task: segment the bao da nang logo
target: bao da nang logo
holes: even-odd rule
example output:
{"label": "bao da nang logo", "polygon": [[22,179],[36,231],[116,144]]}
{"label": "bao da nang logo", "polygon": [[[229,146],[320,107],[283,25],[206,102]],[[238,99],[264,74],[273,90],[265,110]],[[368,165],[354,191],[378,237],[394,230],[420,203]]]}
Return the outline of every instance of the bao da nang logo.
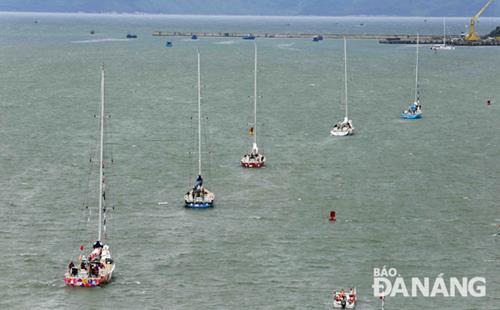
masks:
{"label": "bao da nang logo", "polygon": [[434,278],[426,277],[419,278],[419,277],[404,278],[397,272],[396,268],[387,268],[384,265],[383,268],[374,268],[373,277],[373,292],[376,297],[388,296],[392,297],[396,296],[411,297],[486,297],[486,281],[484,277],[474,277],[470,278],[466,277],[454,277],[446,278],[441,274]]}

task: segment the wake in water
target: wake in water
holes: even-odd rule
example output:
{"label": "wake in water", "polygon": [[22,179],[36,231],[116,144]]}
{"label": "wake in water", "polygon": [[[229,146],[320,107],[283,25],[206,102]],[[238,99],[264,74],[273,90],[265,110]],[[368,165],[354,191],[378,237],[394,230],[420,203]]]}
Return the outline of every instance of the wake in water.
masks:
{"label": "wake in water", "polygon": [[76,41],[72,41],[70,42],[76,44],[95,43],[99,43],[112,42],[116,42],[131,41],[132,39],[113,38],[104,38],[100,39],[96,39],[84,40]]}
{"label": "wake in water", "polygon": [[289,43],[287,44],[280,44],[276,45],[277,48],[282,49],[294,51],[299,51],[299,49],[298,48],[294,48],[295,43]]}
{"label": "wake in water", "polygon": [[233,40],[229,40],[231,41],[227,41],[215,42],[212,44],[218,44],[229,45],[234,44],[237,42]]}

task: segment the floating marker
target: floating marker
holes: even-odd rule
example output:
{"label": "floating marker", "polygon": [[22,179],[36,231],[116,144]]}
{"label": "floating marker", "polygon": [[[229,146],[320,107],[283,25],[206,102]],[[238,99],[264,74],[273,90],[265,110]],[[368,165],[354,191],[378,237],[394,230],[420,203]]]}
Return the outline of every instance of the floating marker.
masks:
{"label": "floating marker", "polygon": [[336,213],[335,211],[331,211],[330,214],[329,220],[332,221],[336,221]]}

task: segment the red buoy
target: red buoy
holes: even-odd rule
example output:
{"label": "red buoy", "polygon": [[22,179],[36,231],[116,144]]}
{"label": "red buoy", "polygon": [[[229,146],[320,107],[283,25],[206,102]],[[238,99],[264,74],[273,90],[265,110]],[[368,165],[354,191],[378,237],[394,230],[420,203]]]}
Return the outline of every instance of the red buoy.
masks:
{"label": "red buoy", "polygon": [[335,211],[331,211],[330,213],[330,217],[329,220],[332,221],[336,221],[336,213]]}

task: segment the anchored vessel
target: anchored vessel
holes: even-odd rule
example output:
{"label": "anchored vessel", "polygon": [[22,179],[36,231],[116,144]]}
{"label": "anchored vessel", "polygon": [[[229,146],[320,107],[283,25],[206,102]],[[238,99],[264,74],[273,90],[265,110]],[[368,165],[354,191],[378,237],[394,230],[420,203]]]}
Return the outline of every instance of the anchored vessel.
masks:
{"label": "anchored vessel", "polygon": [[350,309],[354,309],[357,301],[356,288],[350,288],[349,292],[347,292],[343,290],[338,291],[336,290],[332,293],[333,305],[334,308]]}
{"label": "anchored vessel", "polygon": [[[110,281],[112,277],[115,268],[115,264],[111,257],[109,246],[105,243],[106,235],[106,222],[105,189],[105,180],[103,172],[104,166],[104,154],[103,150],[104,144],[104,66],[101,69],[101,100],[100,123],[99,171],[99,192],[98,207],[99,211],[98,218],[98,236],[93,245],[92,250],[87,257],[81,253],[77,266],[71,261],[64,277],[64,281],[68,286],[90,287],[99,286]],[[80,251],[84,251],[84,246],[80,246]],[[104,239],[102,234],[104,230]]]}
{"label": "anchored vessel", "polygon": [[431,46],[431,50],[437,51],[438,50],[454,50],[455,48],[454,46],[446,44],[446,20],[447,19],[443,18],[443,43],[441,44],[436,44]]}
{"label": "anchored vessel", "polygon": [[352,120],[348,119],[348,112],[347,79],[347,56],[346,39],[344,36],[344,85],[345,99],[344,97],[345,105],[345,116],[343,121],[340,121],[335,124],[330,132],[332,136],[343,136],[352,135],[354,132],[354,128],[352,124]]}
{"label": "anchored vessel", "polygon": [[197,54],[198,82],[198,90],[197,94],[198,98],[198,175],[195,181],[194,185],[190,191],[186,193],[184,197],[185,203],[185,207],[190,208],[212,208],[215,199],[215,195],[203,186],[202,168],[201,161],[201,84],[200,61],[200,55],[199,50]]}
{"label": "anchored vessel", "polygon": [[400,115],[401,118],[406,119],[420,119],[422,116],[422,108],[419,95],[419,86],[418,82],[419,66],[419,38],[417,34],[416,56],[415,83],[415,97],[414,102],[410,105],[408,109],[403,111]]}
{"label": "anchored vessel", "polygon": [[249,129],[249,135],[254,137],[253,138],[252,150],[248,153],[244,155],[240,162],[242,167],[251,168],[259,168],[264,166],[266,159],[264,155],[259,152],[257,145],[257,45],[258,44],[254,43],[254,112],[254,121],[252,125]]}

